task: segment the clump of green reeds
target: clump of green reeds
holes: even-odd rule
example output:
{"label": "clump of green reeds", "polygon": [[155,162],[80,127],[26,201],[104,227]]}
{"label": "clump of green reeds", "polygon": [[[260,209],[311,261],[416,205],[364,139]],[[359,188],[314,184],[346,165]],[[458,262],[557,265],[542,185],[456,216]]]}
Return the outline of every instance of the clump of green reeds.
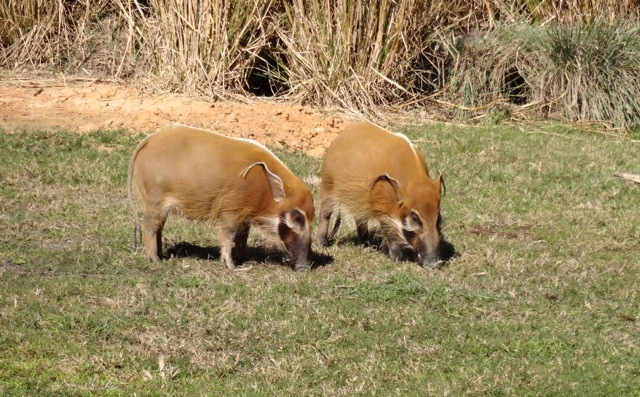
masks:
{"label": "clump of green reeds", "polygon": [[591,120],[600,121],[626,130],[640,126],[640,29],[637,25],[621,24],[599,24],[590,25],[559,26],[548,30],[544,46],[544,60],[548,62],[549,67],[541,71],[543,82],[541,92],[546,102],[557,103],[562,114],[572,120]]}
{"label": "clump of green reeds", "polygon": [[468,116],[482,113],[488,109],[502,106],[517,105],[515,109],[537,109],[541,114],[558,116],[573,120],[583,120],[601,122],[609,126],[626,130],[640,126],[640,30],[634,25],[624,23],[614,25],[605,23],[540,26],[522,23],[503,25],[489,32],[464,38],[456,47],[456,67],[452,70],[449,89],[443,95],[454,110],[454,114]]}

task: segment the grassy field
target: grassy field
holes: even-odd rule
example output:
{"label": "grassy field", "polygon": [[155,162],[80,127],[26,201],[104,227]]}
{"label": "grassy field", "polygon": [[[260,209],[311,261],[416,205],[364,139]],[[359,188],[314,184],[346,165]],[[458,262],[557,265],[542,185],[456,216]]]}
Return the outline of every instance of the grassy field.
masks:
{"label": "grassy field", "polygon": [[[616,171],[640,173],[640,142],[584,132],[557,125],[458,127],[438,124],[408,128],[404,131],[423,150],[432,170],[444,172],[448,189],[443,201],[444,232],[457,254],[442,270],[425,270],[412,263],[393,263],[377,252],[361,250],[354,245],[354,228],[342,227],[337,246],[323,250],[315,246],[317,269],[301,275],[278,263],[279,253],[263,244],[260,234],[249,238],[256,260],[247,271],[228,272],[218,261],[214,227],[170,218],[165,233],[165,245],[175,256],[160,264],[146,262],[141,251],[133,251],[133,223],[125,192],[128,158],[141,137],[117,131],[81,135],[62,131],[0,132],[0,395],[264,395],[533,396],[570,395],[611,396],[637,395],[640,383],[640,186],[613,176]],[[298,154],[279,153],[284,162],[317,187],[320,161]]]}

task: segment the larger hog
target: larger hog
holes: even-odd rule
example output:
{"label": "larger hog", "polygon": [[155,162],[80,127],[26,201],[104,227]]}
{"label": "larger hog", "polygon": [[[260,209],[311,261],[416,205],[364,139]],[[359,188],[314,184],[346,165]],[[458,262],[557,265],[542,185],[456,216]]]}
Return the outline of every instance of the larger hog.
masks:
{"label": "larger hog", "polygon": [[[320,215],[317,238],[319,243],[325,246],[329,244],[328,231],[329,223],[333,210],[340,207],[354,216],[359,242],[364,245],[368,240],[368,221],[379,221],[383,247],[395,261],[402,259],[405,248],[410,248],[415,254],[417,260],[423,267],[437,267],[441,262],[439,248],[441,239],[440,226],[440,205],[442,181],[440,176],[433,180],[429,177],[428,167],[423,157],[404,135],[393,133],[367,122],[353,123],[343,130],[328,148],[322,164],[320,192]],[[337,218],[334,233],[340,223]]]}
{"label": "larger hog", "polygon": [[143,205],[142,235],[146,254],[151,260],[160,261],[162,250],[162,230],[169,213],[174,211],[189,219],[196,220],[216,221],[220,227],[221,261],[229,270],[235,267],[232,257],[232,247],[236,249],[241,257],[244,253],[250,228],[254,224],[272,235],[278,236],[295,270],[305,270],[309,268],[309,257],[311,250],[310,226],[314,217],[314,210],[312,194],[304,182],[296,176],[267,148],[253,141],[228,137],[204,130],[183,126],[173,126],[164,129],[144,139],[135,150],[131,159],[128,176],[128,194],[133,208],[133,181],[137,185]]}

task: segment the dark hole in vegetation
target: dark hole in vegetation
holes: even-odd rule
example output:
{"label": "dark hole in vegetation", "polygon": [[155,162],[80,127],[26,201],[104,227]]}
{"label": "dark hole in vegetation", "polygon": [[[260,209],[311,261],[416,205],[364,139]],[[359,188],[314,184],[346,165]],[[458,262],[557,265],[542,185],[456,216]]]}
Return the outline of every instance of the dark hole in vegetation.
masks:
{"label": "dark hole in vegetation", "polygon": [[245,89],[249,92],[257,96],[266,97],[271,97],[279,95],[287,91],[289,87],[286,81],[286,73],[283,66],[286,66],[286,59],[274,50],[279,46],[275,42],[264,48],[258,53],[248,74],[245,85]]}
{"label": "dark hole in vegetation", "polygon": [[150,0],[139,0],[137,1],[139,8],[142,12],[145,17],[149,17],[150,16],[152,7],[150,3]]}
{"label": "dark hole in vegetation", "polygon": [[528,102],[529,88],[524,78],[520,73],[517,67],[513,67],[507,71],[504,78],[503,93],[506,94],[510,102],[517,105],[523,105]]}
{"label": "dark hole in vegetation", "polygon": [[433,92],[437,88],[438,72],[435,66],[430,61],[428,57],[423,54],[415,63],[414,67],[416,72],[415,73],[414,90],[420,93],[428,94]]}
{"label": "dark hole in vegetation", "polygon": [[414,72],[413,91],[424,94],[430,94],[444,87],[446,82],[445,81],[451,67],[453,59],[450,53],[439,43],[431,43],[414,61],[412,65]]}

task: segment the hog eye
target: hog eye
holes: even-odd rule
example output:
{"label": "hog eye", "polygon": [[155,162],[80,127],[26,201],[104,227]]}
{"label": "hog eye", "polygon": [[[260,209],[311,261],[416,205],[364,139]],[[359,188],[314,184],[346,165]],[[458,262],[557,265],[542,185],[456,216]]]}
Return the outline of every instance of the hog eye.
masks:
{"label": "hog eye", "polygon": [[416,223],[418,224],[422,224],[421,220],[419,215],[415,212],[415,211],[411,213],[412,220]]}
{"label": "hog eye", "polygon": [[291,216],[296,223],[302,226],[304,226],[305,222],[305,216],[298,210],[294,210],[291,212]]}

